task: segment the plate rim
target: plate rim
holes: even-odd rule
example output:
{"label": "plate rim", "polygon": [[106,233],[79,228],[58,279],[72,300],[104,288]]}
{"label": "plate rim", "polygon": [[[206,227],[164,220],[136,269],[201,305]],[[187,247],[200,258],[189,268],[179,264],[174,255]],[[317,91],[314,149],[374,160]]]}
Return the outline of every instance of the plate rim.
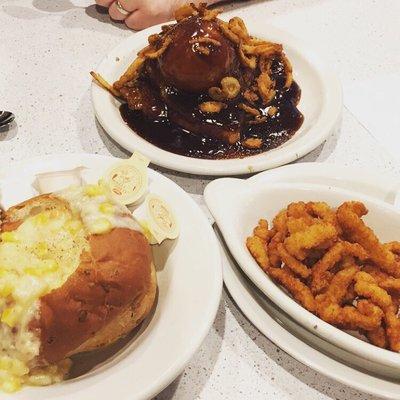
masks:
{"label": "plate rim", "polygon": [[[155,377],[155,383],[137,393],[137,397],[132,397],[132,393],[127,397],[118,397],[122,400],[139,400],[151,398],[158,394],[178,377],[182,372],[191,359],[199,349],[210,330],[215,320],[221,300],[223,286],[222,263],[220,248],[213,230],[206,216],[199,206],[189,194],[177,184],[169,178],[159,172],[149,168],[149,174],[155,176],[162,181],[172,184],[186,199],[193,206],[195,206],[199,217],[203,222],[203,226],[208,236],[210,246],[210,250],[215,258],[214,266],[218,266],[218,268],[213,268],[214,272],[212,279],[215,290],[215,294],[210,302],[207,322],[203,324],[202,329],[198,329],[198,335],[196,339],[191,341],[186,351],[182,352],[180,358],[175,360],[170,367],[160,376]],[[109,162],[113,159],[117,161],[122,159],[111,155],[102,155],[82,152],[84,153],[67,153],[40,155],[32,157],[28,159],[10,162],[6,167],[2,169],[0,179],[0,190],[3,179],[10,170],[27,167],[33,163],[42,162],[54,162],[55,164],[61,159],[66,162],[84,163],[85,159],[99,161],[104,160]],[[3,394],[6,399],[18,398],[15,396]],[[37,390],[43,390],[43,395],[46,395],[44,387]],[[59,398],[64,398],[64,394],[61,394]],[[20,393],[25,394],[24,388]],[[210,294],[210,286],[207,287]],[[54,388],[57,385],[50,385]],[[88,393],[89,396],[95,393]]]}
{"label": "plate rim", "polygon": [[[312,124],[304,136],[293,142],[276,148],[276,154],[267,152],[258,155],[242,158],[222,160],[209,160],[187,157],[166,151],[152,144],[133,132],[135,144],[131,141],[133,136],[120,135],[118,128],[114,128],[102,114],[101,110],[103,103],[109,100],[112,96],[99,87],[94,81],[91,85],[91,95],[93,108],[97,119],[107,134],[120,145],[130,152],[138,150],[152,159],[155,164],[172,170],[199,175],[215,176],[230,175],[242,175],[274,168],[294,161],[312,151],[326,140],[335,130],[341,119],[343,108],[343,97],[341,84],[338,77],[322,54],[321,54],[304,40],[300,40],[288,32],[269,23],[261,27],[257,26],[252,30],[259,36],[268,36],[268,31],[273,32],[283,38],[282,42],[287,43],[305,57],[318,76],[325,76],[321,81],[325,105],[317,117],[317,121]],[[135,34],[126,38],[110,51],[97,66],[97,72],[102,73],[103,69],[107,68],[110,61],[116,57],[123,57],[127,54],[123,50],[129,43],[134,49],[136,44],[145,40],[149,34],[157,32],[163,24],[160,24]],[[120,128],[127,125],[121,120]],[[273,161],[267,156],[273,154]]]}

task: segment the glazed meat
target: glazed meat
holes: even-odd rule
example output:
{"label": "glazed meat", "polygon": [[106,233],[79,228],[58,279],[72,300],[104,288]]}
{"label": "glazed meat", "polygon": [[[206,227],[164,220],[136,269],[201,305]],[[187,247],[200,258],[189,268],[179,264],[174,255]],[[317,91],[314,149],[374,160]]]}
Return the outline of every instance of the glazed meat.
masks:
{"label": "glazed meat", "polygon": [[177,23],[163,26],[160,33],[151,35],[148,39],[149,44],[139,52],[137,58],[116,83],[110,85],[93,72],[95,79],[112,93],[126,100],[127,104],[121,106],[121,116],[139,135],[166,150],[190,156],[211,158],[244,156],[261,152],[278,146],[290,138],[301,125],[303,118],[296,106],[300,98],[300,89],[292,78],[292,66],[283,51],[282,45],[251,37],[241,19],[236,17],[226,22],[216,17],[221,10],[208,10],[205,3],[198,6],[191,4],[180,8],[176,14]]}
{"label": "glazed meat", "polygon": [[172,42],[158,60],[161,74],[166,83],[180,90],[195,93],[206,92],[210,87],[218,86],[222,78],[232,75],[233,70],[237,67],[238,62],[233,44],[221,34],[218,24],[214,21],[206,21],[198,17],[193,16],[174,26],[168,33],[168,37],[171,37]]}

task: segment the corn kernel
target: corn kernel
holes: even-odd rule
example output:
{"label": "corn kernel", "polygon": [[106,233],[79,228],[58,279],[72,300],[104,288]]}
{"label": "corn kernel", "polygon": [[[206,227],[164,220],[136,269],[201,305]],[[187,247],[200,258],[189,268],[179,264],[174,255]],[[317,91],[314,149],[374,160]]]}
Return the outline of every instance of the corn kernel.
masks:
{"label": "corn kernel", "polygon": [[18,241],[15,233],[13,232],[3,232],[1,235],[1,240],[4,242],[16,242]]}
{"label": "corn kernel", "polygon": [[17,306],[13,307],[5,308],[1,316],[1,322],[5,323],[6,324],[11,328],[15,326],[18,320],[20,311],[20,307]]}
{"label": "corn kernel", "polygon": [[43,225],[49,222],[49,216],[45,213],[40,213],[35,216],[35,220],[39,225]]}
{"label": "corn kernel", "polygon": [[99,205],[99,211],[105,214],[112,214],[114,211],[114,207],[111,203],[107,202],[104,202]]}
{"label": "corn kernel", "polygon": [[38,242],[40,243],[37,243],[34,249],[35,252],[38,257],[45,257],[48,253],[48,248],[47,243],[43,242]]}
{"label": "corn kernel", "polygon": [[13,286],[11,284],[7,283],[2,283],[4,284],[0,285],[0,297],[4,297],[3,298],[7,297],[11,294],[13,290]]}
{"label": "corn kernel", "polygon": [[99,218],[93,223],[92,227],[92,231],[95,233],[103,233],[108,231],[111,230],[112,226],[111,222],[108,219],[104,218]]}
{"label": "corn kernel", "polygon": [[1,268],[0,266],[0,278],[3,278],[8,275],[9,271],[5,268]]}
{"label": "corn kernel", "polygon": [[48,273],[49,273],[53,272],[57,270],[59,266],[57,262],[54,260],[42,260],[40,264],[38,266],[34,267],[28,267],[24,269],[24,272],[29,275],[38,276],[42,276]]}
{"label": "corn kernel", "polygon": [[85,192],[89,197],[93,197],[105,194],[105,188],[98,185],[89,185],[85,186]]}
{"label": "corn kernel", "polygon": [[82,225],[80,221],[78,220],[71,220],[66,222],[65,227],[71,235],[75,235],[76,234],[82,229]]}
{"label": "corn kernel", "polygon": [[18,377],[10,376],[6,381],[2,383],[1,387],[4,392],[8,393],[12,393],[18,391],[21,387],[21,378]]}
{"label": "corn kernel", "polygon": [[26,375],[29,371],[29,369],[22,361],[8,357],[1,357],[0,360],[0,370],[4,370],[9,372],[14,375],[21,376]]}

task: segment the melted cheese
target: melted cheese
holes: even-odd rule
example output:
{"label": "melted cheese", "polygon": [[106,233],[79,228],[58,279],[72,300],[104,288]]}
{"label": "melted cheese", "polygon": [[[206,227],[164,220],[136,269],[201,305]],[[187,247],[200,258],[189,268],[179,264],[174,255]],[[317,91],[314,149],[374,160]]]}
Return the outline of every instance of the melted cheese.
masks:
{"label": "melted cheese", "polygon": [[40,340],[37,333],[30,330],[30,324],[39,317],[40,297],[61,286],[76,269],[79,265],[81,252],[90,248],[87,239],[88,234],[104,233],[116,227],[138,228],[126,207],[113,201],[105,189],[99,185],[91,185],[83,187],[73,187],[58,193],[57,196],[64,199],[69,203],[71,210],[59,210],[45,211],[27,218],[14,232],[1,232],[0,256],[0,389],[9,392],[18,390],[22,384],[37,385],[45,385],[60,381],[69,368],[68,361],[43,368],[37,368],[35,364],[40,348]]}
{"label": "melted cheese", "polygon": [[[68,211],[45,211],[28,218],[14,232],[5,232],[1,234],[0,253],[0,321],[0,339],[1,343],[0,356],[0,387],[6,391],[14,391],[23,383],[28,382],[35,373],[31,371],[36,357],[39,353],[40,345],[38,335],[29,328],[29,324],[38,318],[39,306],[39,298],[52,290],[61,286],[79,265],[81,252],[88,247],[85,230],[79,219],[74,219]],[[54,374],[54,380],[59,379],[57,369]],[[49,376],[48,380],[54,381]]]}
{"label": "melted cheese", "polygon": [[116,227],[127,228],[138,230],[139,226],[133,219],[127,207],[113,199],[107,187],[100,184],[96,185],[89,185],[77,187],[72,187],[56,194],[68,201],[73,211],[81,216],[83,222],[89,233],[96,234],[104,233]]}

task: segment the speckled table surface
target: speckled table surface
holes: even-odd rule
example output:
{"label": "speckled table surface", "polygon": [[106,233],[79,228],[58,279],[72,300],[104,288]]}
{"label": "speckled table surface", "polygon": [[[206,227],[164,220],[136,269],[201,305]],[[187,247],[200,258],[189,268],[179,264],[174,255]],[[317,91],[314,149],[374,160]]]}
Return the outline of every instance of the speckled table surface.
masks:
{"label": "speckled table surface", "polygon": [[[99,63],[106,53],[132,32],[121,25],[110,23],[107,15],[99,13],[90,0],[0,0],[0,109],[11,109],[18,117],[10,132],[0,134],[0,168],[12,160],[18,160],[39,154],[83,152],[107,154],[125,158],[128,154],[110,139],[95,120],[90,99],[90,78],[88,72]],[[175,399],[338,399],[343,400],[368,399],[372,397],[339,384],[317,373],[288,356],[257,331],[246,319],[224,291],[215,323],[200,349],[180,376],[158,396],[158,400]],[[276,0],[270,1],[241,3],[227,7],[228,11],[232,8],[250,24],[263,19],[287,30],[308,42],[325,55],[339,75],[344,86],[378,75],[396,73],[400,66],[400,28],[399,23],[400,3],[396,0]],[[400,177],[400,165],[345,106],[341,130],[300,161],[318,161],[372,167],[384,173],[390,172]],[[190,193],[201,194],[208,179],[161,170]]]}

